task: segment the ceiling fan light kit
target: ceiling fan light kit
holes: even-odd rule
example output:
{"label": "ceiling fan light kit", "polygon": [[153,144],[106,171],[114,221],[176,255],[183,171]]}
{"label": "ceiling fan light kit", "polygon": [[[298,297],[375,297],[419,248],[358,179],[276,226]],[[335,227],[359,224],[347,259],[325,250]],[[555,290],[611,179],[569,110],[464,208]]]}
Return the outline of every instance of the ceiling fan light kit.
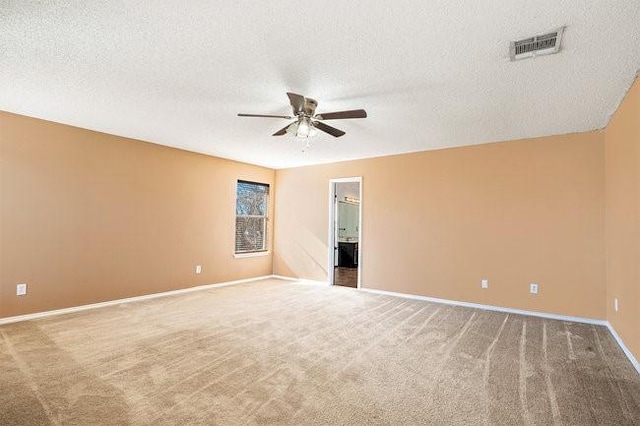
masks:
{"label": "ceiling fan light kit", "polygon": [[288,92],[288,95],[294,116],[238,113],[238,116],[245,117],[259,117],[280,118],[289,119],[296,118],[295,122],[291,123],[274,133],[273,136],[281,136],[285,134],[289,134],[301,139],[306,140],[306,147],[310,146],[309,145],[308,139],[316,135],[319,130],[336,137],[344,136],[345,132],[324,123],[323,120],[342,119],[366,118],[367,114],[365,110],[361,109],[318,114],[314,113],[318,104],[316,100],[294,93]]}
{"label": "ceiling fan light kit", "polygon": [[312,121],[307,117],[303,116],[297,121],[293,123],[288,126],[286,132],[298,138],[307,138],[315,136],[317,133],[317,129],[313,125]]}

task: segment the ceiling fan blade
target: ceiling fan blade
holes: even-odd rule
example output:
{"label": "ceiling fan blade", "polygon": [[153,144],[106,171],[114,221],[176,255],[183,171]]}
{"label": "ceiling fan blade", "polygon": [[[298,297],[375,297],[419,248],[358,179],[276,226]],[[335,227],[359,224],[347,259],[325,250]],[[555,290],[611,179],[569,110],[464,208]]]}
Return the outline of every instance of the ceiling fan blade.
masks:
{"label": "ceiling fan blade", "polygon": [[290,116],[272,115],[256,114],[252,114],[238,113],[237,115],[241,117],[258,117],[277,118],[291,119],[294,117]]}
{"label": "ceiling fan blade", "polygon": [[313,126],[320,130],[325,132],[335,137],[339,137],[344,136],[345,132],[318,121],[314,121]]}
{"label": "ceiling fan blade", "polygon": [[301,95],[289,92],[287,92],[287,96],[289,97],[290,103],[293,109],[294,114],[297,115],[299,113],[304,111],[305,99],[305,97]]}
{"label": "ceiling fan blade", "polygon": [[272,136],[281,136],[286,134],[287,132],[287,130],[291,124],[292,123],[288,124],[283,128],[274,133]]}
{"label": "ceiling fan blade", "polygon": [[367,118],[367,112],[363,109],[356,109],[358,110],[353,110],[334,112],[324,113],[316,115],[314,118],[321,120],[342,119]]}

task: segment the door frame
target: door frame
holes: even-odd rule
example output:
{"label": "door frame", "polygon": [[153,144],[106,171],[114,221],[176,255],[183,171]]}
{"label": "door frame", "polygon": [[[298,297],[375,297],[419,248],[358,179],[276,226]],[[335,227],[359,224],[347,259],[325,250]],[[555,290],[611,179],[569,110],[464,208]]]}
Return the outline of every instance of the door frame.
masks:
{"label": "door frame", "polygon": [[340,183],[355,182],[359,183],[359,197],[360,201],[359,206],[358,243],[357,288],[360,289],[362,280],[362,228],[363,182],[361,175],[355,177],[351,177],[330,179],[329,184],[329,198],[328,202],[329,210],[328,243],[328,285],[334,285],[334,269],[336,265],[335,256],[335,251],[337,247],[337,205],[336,184]]}

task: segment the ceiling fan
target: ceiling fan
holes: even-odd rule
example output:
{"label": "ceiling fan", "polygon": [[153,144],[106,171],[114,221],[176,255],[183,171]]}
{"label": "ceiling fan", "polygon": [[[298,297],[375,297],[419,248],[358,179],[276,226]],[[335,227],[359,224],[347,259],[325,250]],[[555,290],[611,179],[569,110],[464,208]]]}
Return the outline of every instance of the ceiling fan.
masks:
{"label": "ceiling fan", "polygon": [[325,120],[343,119],[364,118],[368,117],[366,111],[362,109],[316,114],[315,111],[318,104],[316,100],[302,96],[303,95],[287,92],[293,112],[294,116],[254,114],[239,113],[238,116],[245,117],[262,117],[292,119],[296,120],[273,134],[273,136],[281,136],[287,133],[292,134],[300,138],[307,138],[316,134],[318,129],[335,137],[339,137],[344,136],[345,132],[324,123]]}

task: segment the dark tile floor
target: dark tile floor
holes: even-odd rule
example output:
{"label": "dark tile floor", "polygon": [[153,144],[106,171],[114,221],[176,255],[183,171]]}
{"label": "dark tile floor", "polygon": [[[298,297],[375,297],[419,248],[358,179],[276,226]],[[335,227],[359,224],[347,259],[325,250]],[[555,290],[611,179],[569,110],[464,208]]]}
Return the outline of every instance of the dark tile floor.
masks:
{"label": "dark tile floor", "polygon": [[335,267],[334,272],[334,284],[342,286],[357,288],[357,268]]}

